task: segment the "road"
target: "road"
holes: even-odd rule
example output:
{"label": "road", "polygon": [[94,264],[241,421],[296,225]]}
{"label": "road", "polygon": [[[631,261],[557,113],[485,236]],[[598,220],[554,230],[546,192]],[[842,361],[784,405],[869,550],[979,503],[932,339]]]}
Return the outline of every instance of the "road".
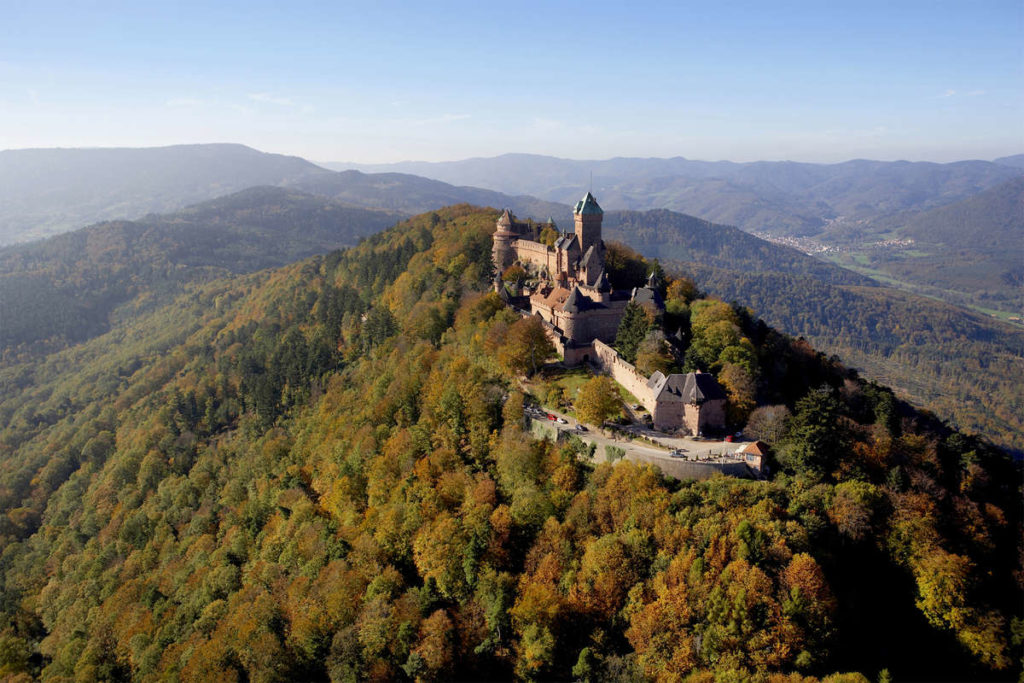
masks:
{"label": "road", "polygon": [[[740,462],[738,458],[728,457],[739,445],[720,441],[698,441],[688,437],[673,437],[634,424],[624,428],[634,434],[652,439],[665,448],[632,440],[626,436],[600,432],[591,425],[584,425],[588,431],[582,431],[575,429],[579,422],[568,415],[553,409],[541,407],[539,411],[529,416],[561,431],[577,436],[586,443],[596,445],[594,460],[599,462],[605,459],[604,446],[613,446],[624,450],[626,459],[637,462],[652,463],[660,466],[661,462],[696,461],[709,462]],[[543,419],[547,413],[566,420],[566,424],[561,424]],[[684,457],[671,455],[671,449],[681,449]]]}

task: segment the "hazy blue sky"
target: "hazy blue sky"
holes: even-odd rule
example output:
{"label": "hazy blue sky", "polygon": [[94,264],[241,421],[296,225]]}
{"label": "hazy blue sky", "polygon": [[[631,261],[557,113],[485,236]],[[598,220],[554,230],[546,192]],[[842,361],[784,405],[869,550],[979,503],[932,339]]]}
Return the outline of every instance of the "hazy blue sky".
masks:
{"label": "hazy blue sky", "polygon": [[0,0],[0,148],[71,146],[145,146],[192,142],[230,141],[322,161],[441,160],[524,151],[576,158],[679,155],[699,159],[837,161],[855,157],[946,161],[1024,153],[1024,1],[837,2],[612,2],[550,3],[525,1],[423,2],[62,2]]}

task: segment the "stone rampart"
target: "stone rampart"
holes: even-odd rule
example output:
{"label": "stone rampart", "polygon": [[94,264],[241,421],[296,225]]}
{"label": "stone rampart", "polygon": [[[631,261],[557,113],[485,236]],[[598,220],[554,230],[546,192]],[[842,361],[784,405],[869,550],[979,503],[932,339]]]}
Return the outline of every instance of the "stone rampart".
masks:
{"label": "stone rampart", "polygon": [[633,365],[625,361],[614,348],[599,340],[595,340],[593,344],[594,352],[594,363],[637,398],[646,409],[653,414],[655,407],[655,403],[653,393],[647,385],[647,378],[637,371]]}
{"label": "stone rampart", "polygon": [[717,475],[722,475],[743,478],[755,478],[755,474],[743,461],[709,462],[697,462],[680,459],[672,459],[660,458],[637,453],[631,453],[628,459],[635,462],[648,463],[657,467],[665,474],[680,480],[694,479],[703,480],[711,478]]}
{"label": "stone rampart", "polygon": [[555,252],[542,243],[521,239],[512,241],[511,246],[515,253],[518,260],[525,263],[530,263],[539,269],[544,268],[550,272],[554,272]]}

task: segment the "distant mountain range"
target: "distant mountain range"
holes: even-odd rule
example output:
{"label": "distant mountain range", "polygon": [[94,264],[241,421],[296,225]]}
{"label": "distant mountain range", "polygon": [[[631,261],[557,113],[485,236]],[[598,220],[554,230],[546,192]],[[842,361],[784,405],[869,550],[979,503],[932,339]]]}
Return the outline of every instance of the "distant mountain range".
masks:
{"label": "distant mountain range", "polygon": [[0,151],[0,245],[46,237],[104,220],[131,219],[155,212],[164,213],[257,185],[278,185],[287,181],[330,172],[300,158],[264,153],[239,144],[199,144],[151,148],[63,149],[29,149]]}
{"label": "distant mountain range", "polygon": [[966,161],[944,164],[921,162],[855,160],[837,164],[817,164],[790,162],[706,162],[680,158],[619,158],[604,160],[571,160],[537,155],[509,154],[503,156],[447,162],[408,162],[370,165],[329,163],[323,165],[336,170],[353,169],[374,173],[385,172],[410,173],[459,185],[473,185],[507,193],[533,195],[546,200],[569,203],[590,185],[606,209],[669,209],[753,231],[792,236],[815,236],[836,222],[855,222],[912,210],[925,210],[960,200],[1024,174],[1024,161],[1015,156],[995,161]]}

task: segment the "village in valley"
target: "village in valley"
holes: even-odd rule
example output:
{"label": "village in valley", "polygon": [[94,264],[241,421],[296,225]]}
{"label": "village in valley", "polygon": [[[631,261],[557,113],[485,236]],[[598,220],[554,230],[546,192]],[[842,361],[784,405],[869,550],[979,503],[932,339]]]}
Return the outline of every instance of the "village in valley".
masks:
{"label": "village in valley", "polygon": [[[533,434],[556,439],[578,438],[590,446],[592,456],[651,463],[677,479],[703,479],[717,474],[761,478],[768,474],[764,459],[768,446],[762,442],[742,442],[742,433],[726,434],[726,393],[712,374],[699,372],[680,373],[656,371],[647,376],[621,356],[614,346],[629,306],[639,307],[654,321],[665,313],[657,273],[650,273],[645,286],[614,290],[606,268],[607,248],[602,238],[603,211],[590,191],[573,207],[574,231],[562,233],[550,218],[545,224],[519,222],[507,208],[499,217],[493,237],[494,289],[506,304],[525,317],[537,316],[560,359],[557,372],[609,375],[616,383],[623,402],[619,423],[585,424],[552,405],[528,406],[525,417]],[[504,275],[518,268],[524,279],[510,281]]]}

